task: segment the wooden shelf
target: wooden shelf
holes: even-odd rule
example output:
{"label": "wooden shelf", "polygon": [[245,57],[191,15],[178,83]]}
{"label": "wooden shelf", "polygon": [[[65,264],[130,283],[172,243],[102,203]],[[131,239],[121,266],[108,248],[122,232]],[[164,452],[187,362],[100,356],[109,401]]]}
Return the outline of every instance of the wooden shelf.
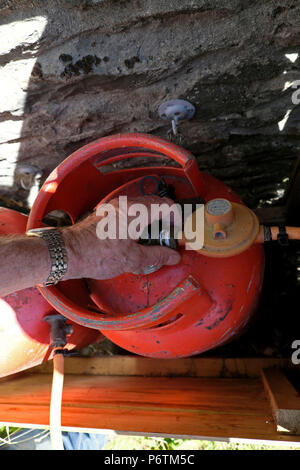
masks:
{"label": "wooden shelf", "polygon": [[300,436],[300,396],[297,391],[284,374],[282,370],[272,368],[270,369],[264,369],[262,372],[263,383],[267,394],[269,398],[277,430],[279,432],[290,434],[296,434]]}
{"label": "wooden shelf", "polygon": [[[111,429],[125,432],[196,437],[258,439],[300,442],[300,436],[277,432],[277,425],[270,402],[260,375],[261,369],[274,366],[278,369],[287,365],[287,360],[248,359],[193,358],[165,361],[129,356],[91,358],[66,358],[62,411],[62,426],[77,428]],[[0,422],[17,423],[21,425],[48,426],[51,383],[52,379],[52,363],[48,362],[29,371],[0,380]]]}

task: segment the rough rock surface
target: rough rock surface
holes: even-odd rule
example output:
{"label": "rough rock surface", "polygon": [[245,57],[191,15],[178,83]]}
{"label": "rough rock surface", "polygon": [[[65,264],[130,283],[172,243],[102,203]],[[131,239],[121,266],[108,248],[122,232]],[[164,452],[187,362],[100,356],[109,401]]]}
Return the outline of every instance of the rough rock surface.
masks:
{"label": "rough rock surface", "polygon": [[17,169],[23,164],[33,164],[41,170],[43,180],[54,167],[73,151],[96,138],[114,133],[135,131],[151,133],[166,138],[170,126],[158,117],[157,110],[162,101],[177,98],[189,99],[196,107],[196,117],[181,126],[182,144],[197,156],[200,168],[215,175],[235,189],[251,207],[279,199],[300,147],[299,101],[300,91],[296,87],[299,79],[300,7],[298,0],[223,0],[134,0],[130,2],[109,0],[47,0],[7,0],[0,3],[0,194],[14,196],[27,193],[20,186]]}

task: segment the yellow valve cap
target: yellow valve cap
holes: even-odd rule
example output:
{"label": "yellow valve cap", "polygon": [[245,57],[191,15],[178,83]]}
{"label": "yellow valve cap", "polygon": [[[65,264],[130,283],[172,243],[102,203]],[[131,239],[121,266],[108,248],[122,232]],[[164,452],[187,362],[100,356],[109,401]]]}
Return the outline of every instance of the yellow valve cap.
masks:
{"label": "yellow valve cap", "polygon": [[[210,201],[205,205],[204,212],[204,243],[202,248],[196,251],[206,256],[213,257],[228,257],[236,255],[246,250],[255,242],[259,229],[259,222],[257,216],[250,209],[243,205],[229,201],[225,199],[218,198]],[[195,213],[192,213],[190,223],[194,226]],[[186,247],[189,248],[189,243],[186,239]]]}

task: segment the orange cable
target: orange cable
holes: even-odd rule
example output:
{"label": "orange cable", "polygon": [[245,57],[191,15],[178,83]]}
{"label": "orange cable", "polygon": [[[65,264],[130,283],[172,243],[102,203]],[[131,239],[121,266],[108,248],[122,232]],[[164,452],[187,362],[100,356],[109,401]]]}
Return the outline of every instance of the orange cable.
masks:
{"label": "orange cable", "polygon": [[[300,227],[286,226],[285,229],[288,235],[288,238],[292,240],[300,240]],[[257,243],[264,243],[264,228],[261,224],[259,232],[255,241]],[[268,228],[270,228],[273,240],[276,240],[279,232],[279,228],[276,226],[272,226]]]}

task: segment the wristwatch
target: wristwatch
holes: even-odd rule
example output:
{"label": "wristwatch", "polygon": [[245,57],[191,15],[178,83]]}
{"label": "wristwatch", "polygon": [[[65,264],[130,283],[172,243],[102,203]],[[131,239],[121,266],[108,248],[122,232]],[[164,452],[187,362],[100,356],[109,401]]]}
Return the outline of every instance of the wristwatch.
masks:
{"label": "wristwatch", "polygon": [[32,236],[36,236],[41,238],[45,241],[48,248],[51,261],[51,270],[49,275],[47,279],[43,284],[45,287],[57,284],[63,277],[67,273],[68,263],[67,254],[64,242],[61,233],[58,229],[50,227],[51,228],[41,228],[28,230],[25,235]]}

